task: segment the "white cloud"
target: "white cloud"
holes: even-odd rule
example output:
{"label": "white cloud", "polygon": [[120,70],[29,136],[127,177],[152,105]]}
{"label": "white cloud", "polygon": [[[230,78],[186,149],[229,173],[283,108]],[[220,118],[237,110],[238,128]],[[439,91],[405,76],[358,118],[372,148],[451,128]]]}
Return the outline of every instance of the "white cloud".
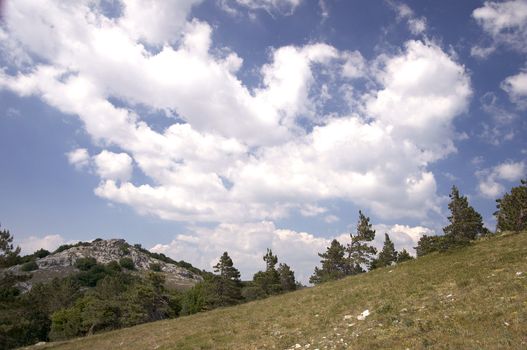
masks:
{"label": "white cloud", "polygon": [[284,15],[291,15],[295,10],[302,2],[302,0],[220,0],[220,5],[223,9],[232,14],[238,14],[239,12],[236,8],[244,8],[252,10],[264,10],[271,14],[278,13]]}
{"label": "white cloud", "polygon": [[515,181],[521,179],[525,174],[525,166],[524,162],[506,162],[496,166],[494,169],[495,175],[496,173],[497,178],[509,181]]}
{"label": "white cloud", "polygon": [[328,215],[324,217],[324,222],[331,224],[332,223],[338,222],[340,220],[337,216],[333,215]]}
{"label": "white cloud", "polygon": [[408,28],[412,34],[417,35],[421,34],[425,32],[427,28],[427,22],[425,17],[416,17],[415,12],[407,5],[401,2],[393,1],[391,0],[387,2],[390,6],[396,13],[398,20],[406,20],[407,22]]}
{"label": "white cloud", "polygon": [[133,168],[132,159],[127,153],[115,153],[104,150],[100,153],[93,157],[97,174],[104,180],[113,180],[128,181],[131,177]]}
{"label": "white cloud", "polygon": [[90,163],[90,157],[88,151],[84,148],[79,148],[71,151],[66,154],[67,157],[70,164],[74,165],[76,169],[81,169],[87,167]]}
{"label": "white cloud", "polygon": [[346,52],[342,55],[345,59],[342,69],[342,76],[349,78],[358,78],[363,77],[367,75],[367,63],[361,53],[357,51],[351,52]]}
{"label": "white cloud", "polygon": [[527,72],[523,71],[515,75],[507,77],[501,84],[502,89],[508,93],[509,97],[519,108],[523,110],[527,109]]}
{"label": "white cloud", "polygon": [[[309,91],[316,80],[313,70],[316,65],[340,71],[349,64],[350,55],[325,44],[312,44],[301,47],[286,46],[272,51],[272,62],[262,66],[262,86],[251,93],[233,74],[232,65],[209,54],[211,28],[205,23],[194,21],[187,23],[180,48],[165,47],[156,55],[148,55],[112,22],[100,26],[80,21],[80,27],[102,36],[91,44],[95,49],[91,56],[78,49],[87,42],[73,43],[56,38],[55,46],[61,53],[52,66],[39,65],[31,73],[2,77],[0,83],[22,95],[35,94],[63,112],[80,116],[90,136],[104,144],[115,145],[131,155],[139,168],[154,184],[134,185],[128,182],[131,170],[131,159],[125,154],[117,168],[108,170],[108,164],[99,156],[98,172],[104,180],[96,190],[98,196],[132,206],[141,213],[153,214],[166,219],[190,221],[228,221],[274,219],[287,216],[289,211],[304,202],[340,198],[371,209],[381,217],[425,217],[429,211],[438,211],[435,180],[426,165],[454,151],[451,124],[454,117],[463,112],[470,95],[470,85],[463,69],[436,45],[417,41],[408,42],[403,53],[390,57],[382,56],[383,69],[377,71],[377,80],[383,89],[366,94],[365,111],[375,119],[367,121],[358,115],[329,116],[308,134],[295,122],[298,115],[310,116],[316,113]],[[132,111],[116,107],[107,100],[110,95],[160,109],[175,109],[187,123],[172,125],[160,133],[153,130]],[[75,67],[80,73],[70,72],[68,67]],[[113,51],[116,46],[127,53]]]}
{"label": "white cloud", "polygon": [[179,38],[180,32],[185,25],[187,16],[193,6],[202,2],[202,0],[127,0],[123,2],[124,12],[123,16],[119,18],[119,24],[135,39],[143,40],[147,43],[155,45],[161,45],[176,42]]}
{"label": "white cloud", "polygon": [[428,151],[423,152],[423,158],[430,161],[440,158],[455,150],[451,137],[452,133],[451,121],[458,115],[466,110],[468,101],[472,93],[469,80],[465,72],[464,67],[458,64],[437,46],[417,41],[408,41],[406,45],[406,51],[402,54],[385,61],[385,69],[377,73],[377,78],[384,87],[367,100],[366,108],[369,113],[387,125],[392,126],[391,134],[403,140],[409,140],[420,148]]}
{"label": "white cloud", "polygon": [[513,182],[519,180],[525,176],[527,170],[524,161],[518,162],[507,161],[490,168],[479,170],[475,173],[479,180],[478,189],[481,195],[490,198],[496,198],[502,194],[505,190],[505,186],[503,185],[503,181]]}
{"label": "white cloud", "polygon": [[20,241],[20,245],[22,254],[31,254],[37,250],[41,249],[41,248],[49,251],[53,251],[61,245],[66,243],[64,239],[61,235],[56,234],[52,235],[47,235],[43,237],[31,236],[25,238]]}
{"label": "white cloud", "polygon": [[473,47],[472,54],[481,57],[486,57],[495,50],[498,45],[505,45],[513,49],[523,52],[527,52],[527,1],[523,0],[513,0],[500,2],[486,1],[483,6],[474,10],[472,16],[493,41],[491,45],[487,47],[482,47],[477,45]]}

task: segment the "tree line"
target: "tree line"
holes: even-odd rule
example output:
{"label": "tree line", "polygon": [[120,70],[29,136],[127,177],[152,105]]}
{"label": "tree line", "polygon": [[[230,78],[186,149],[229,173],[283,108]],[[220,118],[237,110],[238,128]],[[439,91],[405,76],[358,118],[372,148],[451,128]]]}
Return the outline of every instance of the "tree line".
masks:
{"label": "tree line", "polygon": [[[369,218],[359,211],[359,218],[355,234],[350,234],[350,241],[345,247],[335,238],[323,253],[319,253],[321,267],[315,267],[314,273],[310,278],[310,283],[317,284],[365,272],[376,268],[383,267],[413,259],[409,252],[404,249],[398,253],[388,234],[386,232],[382,250],[377,255],[377,249],[371,245],[376,233],[373,229]],[[462,195],[457,187],[453,186],[449,195],[450,200],[448,207],[450,214],[448,218],[449,224],[443,228],[443,235],[422,236],[415,248],[417,257],[423,256],[436,251],[441,252],[468,245],[471,241],[490,235],[491,231],[484,226],[482,216],[470,205],[467,197]],[[497,220],[496,233],[511,231],[517,232],[527,230],[527,180],[521,180],[520,185],[512,188],[510,193],[505,193],[501,199],[497,199],[497,210],[494,214]]]}

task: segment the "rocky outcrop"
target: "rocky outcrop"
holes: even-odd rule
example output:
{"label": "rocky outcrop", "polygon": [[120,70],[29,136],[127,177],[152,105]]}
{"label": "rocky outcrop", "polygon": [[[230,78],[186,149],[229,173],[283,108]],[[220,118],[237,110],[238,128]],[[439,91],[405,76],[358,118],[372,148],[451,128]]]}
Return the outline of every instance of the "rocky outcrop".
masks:
{"label": "rocky outcrop", "polygon": [[[33,284],[41,282],[45,283],[50,281],[56,277],[65,277],[79,271],[75,266],[77,259],[90,257],[96,259],[97,263],[106,264],[112,261],[118,261],[124,257],[131,258],[137,271],[131,273],[144,274],[151,270],[152,265],[156,264],[165,277],[167,287],[181,289],[188,288],[203,280],[201,276],[187,269],[174,264],[165,262],[150,256],[143,250],[130,245],[123,239],[111,239],[107,240],[96,240],[92,242],[81,244],[36,260],[38,266],[37,270],[31,272],[31,278],[19,286],[23,289],[30,289]],[[8,268],[6,272],[10,272],[19,275],[28,273],[22,271],[22,264]]]}

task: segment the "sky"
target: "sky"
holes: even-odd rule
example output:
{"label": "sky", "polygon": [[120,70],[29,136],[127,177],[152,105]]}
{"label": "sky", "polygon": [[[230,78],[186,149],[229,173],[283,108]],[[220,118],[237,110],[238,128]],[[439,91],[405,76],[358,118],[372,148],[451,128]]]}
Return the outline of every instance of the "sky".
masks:
{"label": "sky", "polygon": [[345,245],[356,228],[359,209],[369,216],[377,232],[374,244],[380,248],[387,232],[398,249],[413,250],[422,235],[440,234],[447,223],[449,191],[455,184],[482,216],[487,227],[495,229],[495,201],[527,174],[527,0],[493,1],[223,0],[5,0],[1,9],[0,47],[0,224],[10,230],[25,254],[42,247],[51,250],[64,243],[101,238],[121,238],[209,271],[226,250],[246,280],[265,266],[262,257],[268,247],[290,266],[305,284],[333,237]]}

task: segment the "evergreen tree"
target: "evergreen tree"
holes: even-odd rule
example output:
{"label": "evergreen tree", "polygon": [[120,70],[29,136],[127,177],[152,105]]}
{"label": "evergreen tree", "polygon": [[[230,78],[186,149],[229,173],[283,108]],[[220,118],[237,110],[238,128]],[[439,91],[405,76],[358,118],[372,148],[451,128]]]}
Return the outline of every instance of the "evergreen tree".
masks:
{"label": "evergreen tree", "polygon": [[397,254],[397,263],[400,263],[406,261],[415,259],[412,257],[406,249],[403,249],[402,251]]}
{"label": "evergreen tree", "polygon": [[[280,293],[282,290],[279,274],[275,267],[278,262],[277,256],[273,254],[271,249],[267,249],[267,253],[264,255],[263,259],[266,263],[266,270],[257,272],[254,276],[252,284],[254,288],[262,290],[265,295],[271,295]],[[261,295],[261,293],[257,293],[255,294]]]}
{"label": "evergreen tree", "polygon": [[448,206],[452,215],[448,217],[450,224],[443,228],[445,235],[454,242],[464,242],[475,239],[476,237],[487,234],[488,230],[483,226],[482,216],[469,205],[467,197],[460,195],[459,191],[456,186],[453,186],[451,191],[450,198],[451,200]]}
{"label": "evergreen tree", "polygon": [[15,265],[19,263],[20,256],[19,256],[21,249],[17,246],[15,249],[12,243],[13,241],[13,237],[8,230],[4,229],[5,230],[0,230],[0,267],[7,267]]}
{"label": "evergreen tree", "polygon": [[286,292],[288,291],[292,291],[296,289],[296,282],[294,273],[287,264],[283,263],[285,264],[280,263],[278,268],[277,270],[279,277],[282,291]]}
{"label": "evergreen tree", "polygon": [[509,231],[515,231],[517,232],[527,230],[527,180],[521,180],[521,184],[511,189],[510,193],[505,193],[501,199],[496,200],[498,210],[494,214],[497,220],[497,225],[496,229],[498,232]]}
{"label": "evergreen tree", "polygon": [[384,243],[383,248],[379,254],[378,258],[373,260],[371,266],[372,269],[382,267],[389,266],[397,261],[397,251],[396,251],[393,243],[390,239],[389,235],[385,232],[385,239]]}
{"label": "evergreen tree", "polygon": [[367,217],[359,210],[359,218],[356,235],[350,234],[351,242],[347,247],[348,257],[348,269],[347,274],[356,274],[364,272],[363,266],[370,266],[371,263],[377,251],[375,247],[369,245],[368,242],[374,241],[375,235],[375,230],[373,230],[369,217]]}
{"label": "evergreen tree", "polygon": [[315,267],[315,270],[309,281],[310,283],[317,284],[342,278],[346,275],[347,267],[347,262],[345,256],[345,247],[335,239],[334,239],[324,253],[317,254],[322,258],[321,263],[321,268]]}
{"label": "evergreen tree", "polygon": [[275,270],[275,267],[278,261],[278,259],[276,255],[273,255],[272,250],[268,248],[267,251],[266,255],[264,255],[263,259],[266,263],[266,271]]}
{"label": "evergreen tree", "polygon": [[219,261],[214,267],[214,272],[218,274],[214,280],[214,293],[217,300],[217,306],[223,306],[236,304],[242,299],[241,290],[242,289],[240,277],[240,273],[233,265],[233,263],[227,252],[224,252]]}
{"label": "evergreen tree", "polygon": [[446,250],[444,243],[444,236],[433,236],[423,235],[418,242],[418,244],[415,248],[417,257],[420,257],[436,251],[442,251]]}

